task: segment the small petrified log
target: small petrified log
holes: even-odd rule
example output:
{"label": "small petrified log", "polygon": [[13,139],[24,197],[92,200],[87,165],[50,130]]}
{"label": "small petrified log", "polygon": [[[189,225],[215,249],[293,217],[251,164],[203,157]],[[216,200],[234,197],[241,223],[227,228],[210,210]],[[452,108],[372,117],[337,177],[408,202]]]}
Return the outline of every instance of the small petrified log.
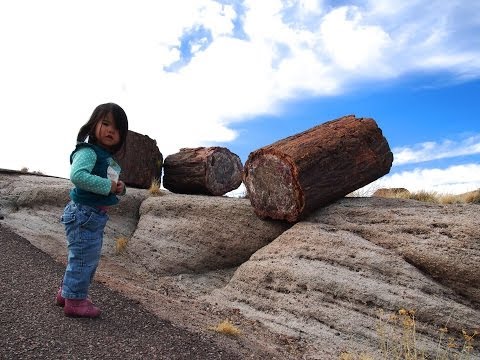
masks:
{"label": "small petrified log", "polygon": [[176,193],[191,194],[222,195],[239,187],[242,181],[243,167],[240,158],[226,148],[222,147],[201,147],[197,148],[182,148],[178,153],[170,155],[165,158],[163,183],[165,188]]}
{"label": "small petrified log", "polygon": [[138,188],[147,189],[151,186],[153,180],[161,178],[161,174],[163,161],[163,156],[160,151],[155,140],[146,135],[143,135],[129,130],[127,134],[126,149],[124,154],[120,154],[117,159],[122,169],[120,179],[124,181],[126,185]]}
{"label": "small petrified log", "polygon": [[330,121],[252,152],[244,166],[244,182],[247,189],[247,193],[255,212],[259,217],[286,220],[293,223],[316,209],[340,198],[388,173],[392,165],[393,157],[388,144],[374,120],[369,118],[356,118],[353,114]]}

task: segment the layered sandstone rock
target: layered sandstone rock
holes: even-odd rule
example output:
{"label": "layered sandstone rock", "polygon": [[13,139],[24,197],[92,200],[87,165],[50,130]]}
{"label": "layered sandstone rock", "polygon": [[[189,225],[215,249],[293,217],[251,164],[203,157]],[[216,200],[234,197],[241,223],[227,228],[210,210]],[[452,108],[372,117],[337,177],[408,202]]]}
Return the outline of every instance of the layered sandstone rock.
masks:
{"label": "layered sandstone rock", "polygon": [[[341,353],[362,353],[381,358],[379,343],[387,335],[393,340],[405,329],[398,321],[400,308],[415,312],[417,347],[432,355],[448,346],[444,340],[439,346],[440,329],[446,325],[449,337],[462,346],[463,330],[470,334],[480,330],[480,287],[478,275],[480,271],[480,210],[479,204],[437,205],[410,200],[375,198],[345,198],[316,211],[304,220],[292,226],[283,222],[263,221],[257,218],[246,199],[167,194],[154,198],[147,190],[129,189],[119,206],[111,209],[97,278],[141,302],[153,312],[180,324],[204,332],[214,320],[234,319],[242,334],[238,341],[244,346],[270,350],[279,359],[305,358],[314,359],[339,358]],[[4,217],[1,222],[59,260],[65,260],[65,240],[63,227],[59,219],[71,185],[69,180],[20,174],[0,174],[0,213]],[[125,236],[128,241],[124,254],[115,253],[115,238]],[[474,342],[473,358],[479,357],[478,342]]]}
{"label": "layered sandstone rock", "polygon": [[273,331],[298,340],[305,339],[311,345],[310,354],[322,354],[323,358],[333,358],[346,350],[375,354],[378,350],[379,326],[384,326],[393,334],[402,334],[402,327],[386,324],[391,315],[397,316],[400,309],[415,311],[418,347],[431,354],[438,350],[439,331],[448,321],[449,334],[461,343],[462,331],[468,329],[469,335],[480,328],[480,287],[478,274],[480,269],[480,231],[476,225],[480,219],[471,205],[457,206],[445,206],[393,199],[348,198],[317,211],[303,222],[296,224],[268,245],[257,252],[237,270],[227,286],[214,292],[211,298],[229,308],[236,308],[247,317],[268,325]]}
{"label": "layered sandstone rock", "polygon": [[286,223],[260,220],[254,213],[247,199],[227,198],[229,197],[214,198],[207,196],[193,196],[170,194],[162,197],[151,197],[144,201],[140,209],[140,220],[129,245],[129,254],[150,271],[158,275],[175,275],[185,273],[201,273],[207,271],[235,267],[246,261],[253,253],[273,240],[289,227]]}

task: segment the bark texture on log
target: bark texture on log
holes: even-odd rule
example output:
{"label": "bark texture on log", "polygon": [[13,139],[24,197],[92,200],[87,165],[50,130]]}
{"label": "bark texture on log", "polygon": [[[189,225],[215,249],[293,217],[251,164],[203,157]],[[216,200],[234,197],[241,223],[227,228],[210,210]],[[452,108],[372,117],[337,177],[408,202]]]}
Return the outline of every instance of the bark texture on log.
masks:
{"label": "bark texture on log", "polygon": [[186,194],[222,195],[239,187],[242,181],[243,167],[240,158],[226,148],[222,147],[200,147],[198,148],[182,148],[178,153],[167,156],[164,163],[164,174],[163,181],[164,187],[172,192]]}
{"label": "bark texture on log", "polygon": [[120,179],[128,186],[139,188],[148,189],[151,185],[153,180],[157,178],[160,182],[163,161],[163,157],[159,149],[155,140],[147,136],[132,131],[128,131],[127,136],[126,150],[124,156],[120,156],[117,160],[123,170],[120,175]]}
{"label": "bark texture on log", "polygon": [[290,222],[297,221],[316,209],[334,201],[368,184],[389,172],[393,161],[393,155],[385,138],[374,120],[370,118],[356,118],[353,114],[324,123],[308,130],[259,149],[250,154],[244,168],[244,181],[251,204],[259,217],[286,220]]}

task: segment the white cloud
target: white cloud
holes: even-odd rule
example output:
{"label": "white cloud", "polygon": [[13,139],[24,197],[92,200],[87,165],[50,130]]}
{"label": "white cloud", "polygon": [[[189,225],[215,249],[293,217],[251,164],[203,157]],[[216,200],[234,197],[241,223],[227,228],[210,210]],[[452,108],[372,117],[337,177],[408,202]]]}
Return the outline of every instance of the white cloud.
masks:
{"label": "white cloud", "polygon": [[439,193],[450,194],[458,194],[474,190],[480,188],[480,165],[476,164],[457,165],[442,169],[425,167],[406,171],[395,171],[395,167],[408,164],[425,163],[430,161],[480,154],[480,135],[474,135],[457,141],[447,139],[441,142],[430,141],[406,147],[393,148],[394,158],[393,171],[389,174],[374,182],[366,186],[362,191],[369,195],[379,188],[384,187],[401,187],[406,188],[410,191],[435,191]]}
{"label": "white cloud", "polygon": [[339,67],[348,70],[355,70],[364,67],[372,68],[382,57],[384,50],[391,40],[386,32],[378,26],[365,24],[362,19],[362,15],[357,8],[344,6],[333,10],[324,17],[320,29],[320,34],[324,49],[331,59],[331,61]]}
{"label": "white cloud", "polygon": [[478,41],[471,34],[480,31],[480,22],[477,17],[480,10],[480,3],[476,2],[468,3],[461,1],[448,1],[436,0],[432,1],[416,0],[397,1],[393,0],[369,0],[363,10],[366,21],[375,23],[388,33],[392,41],[384,60],[386,64],[393,65],[392,70],[398,74],[419,70],[449,70],[460,78],[467,78],[478,77],[480,65]]}
{"label": "white cloud", "polygon": [[[327,1],[297,0],[245,0],[243,13],[236,12],[240,7],[209,0],[155,1],[83,1],[78,3],[56,0],[34,1],[0,2],[0,33],[10,35],[0,38],[0,115],[2,126],[0,153],[10,155],[0,157],[0,166],[16,169],[25,166],[54,175],[67,176],[66,156],[72,148],[77,131],[100,102],[114,101],[124,107],[130,120],[131,129],[155,138],[164,156],[182,147],[231,141],[238,135],[228,126],[234,121],[244,121],[260,114],[276,112],[283,101],[305,93],[317,95],[337,94],[357,80],[392,77],[420,69],[446,69],[468,77],[480,75],[480,52],[476,38],[464,34],[478,31],[479,4],[472,3],[433,1],[352,1],[350,6],[334,7]],[[180,49],[182,36],[199,27],[209,32],[210,40],[202,38],[191,44],[192,56],[176,73],[164,70],[183,58]],[[235,38],[235,25],[243,24],[242,38]],[[18,141],[29,146],[18,148]],[[11,148],[18,149],[14,157]]]}
{"label": "white cloud", "polygon": [[433,168],[417,169],[410,171],[405,171],[385,176],[365,187],[366,191],[372,192],[377,189],[385,187],[390,188],[394,187],[398,188],[400,187],[405,188],[412,192],[423,191],[433,191],[444,194],[458,194],[475,190],[480,188],[480,164],[466,164],[453,166],[443,169]]}
{"label": "white cloud", "polygon": [[417,163],[468,155],[480,154],[480,135],[475,135],[460,141],[446,140],[439,142],[426,142],[406,147],[400,147],[392,149],[394,156],[394,165],[399,165]]}

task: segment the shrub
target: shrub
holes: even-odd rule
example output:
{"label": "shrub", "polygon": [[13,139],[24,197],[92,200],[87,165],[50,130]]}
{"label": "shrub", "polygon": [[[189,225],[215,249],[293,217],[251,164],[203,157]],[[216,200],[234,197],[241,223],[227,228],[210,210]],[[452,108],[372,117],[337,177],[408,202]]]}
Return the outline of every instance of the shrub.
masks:
{"label": "shrub", "polygon": [[[385,359],[412,360],[425,360],[431,358],[424,351],[419,349],[416,338],[417,334],[415,312],[415,310],[409,310],[401,308],[397,313],[386,316],[381,310],[379,313],[379,320],[377,328],[377,333],[380,339],[380,349]],[[467,331],[462,331],[461,340],[456,339],[452,336],[446,337],[448,330],[446,326],[439,329],[440,334],[437,349],[431,349],[430,352],[434,353],[434,359],[440,360],[457,359],[473,359],[473,339],[478,333],[474,330],[471,335]]]}
{"label": "shrub", "polygon": [[210,328],[210,330],[216,331],[216,332],[232,336],[236,336],[240,334],[241,332],[238,328],[233,325],[229,320],[225,320],[219,324],[215,327]]}
{"label": "shrub", "polygon": [[160,180],[155,178],[152,182],[150,187],[149,190],[148,190],[151,195],[156,196],[160,196],[164,195],[160,188],[161,188],[161,184]]}
{"label": "shrub", "polygon": [[420,191],[411,193],[409,192],[404,192],[398,193],[394,191],[385,191],[378,195],[379,196],[387,198],[397,198],[410,199],[420,201],[443,204],[460,204],[471,203],[480,204],[480,190],[478,190],[457,195],[447,194],[439,194],[435,192],[430,192],[422,190]]}
{"label": "shrub", "polygon": [[429,192],[425,191],[420,191],[415,193],[411,193],[410,198],[410,199],[427,202],[438,203],[438,194],[435,192]]}
{"label": "shrub", "polygon": [[480,190],[475,191],[471,192],[465,194],[464,198],[466,203],[473,203],[480,204]]}
{"label": "shrub", "polygon": [[117,238],[116,239],[116,254],[120,254],[124,252],[126,248],[128,241],[128,239],[122,236],[121,236]]}
{"label": "shrub", "polygon": [[[436,349],[423,350],[419,349],[417,341],[417,332],[415,310],[408,310],[403,308],[392,314],[385,314],[382,309],[378,312],[377,333],[379,340],[379,347],[383,360],[426,360],[430,359],[441,360],[460,359],[464,360],[477,358],[473,345],[474,339],[478,334],[477,330],[470,333],[463,329],[461,337],[447,336],[448,332],[448,328],[444,326],[438,330],[440,334]],[[357,354],[350,352],[342,352],[340,355],[340,360],[370,360],[375,359],[368,354]],[[430,354],[426,354],[427,350]]]}

